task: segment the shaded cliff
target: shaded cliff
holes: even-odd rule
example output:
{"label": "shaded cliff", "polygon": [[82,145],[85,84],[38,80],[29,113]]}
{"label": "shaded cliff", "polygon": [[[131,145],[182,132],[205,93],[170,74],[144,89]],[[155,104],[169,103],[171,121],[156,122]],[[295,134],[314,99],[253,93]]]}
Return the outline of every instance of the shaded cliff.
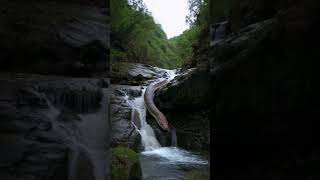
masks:
{"label": "shaded cliff", "polygon": [[[223,41],[212,48],[210,64],[214,105],[213,120],[213,127],[215,131],[214,144],[216,156],[216,174],[218,178],[227,177],[231,178],[230,170],[234,176],[242,177],[253,176],[265,177],[267,176],[296,179],[310,177],[316,178],[320,175],[309,170],[311,164],[316,162],[319,156],[316,143],[311,139],[317,135],[314,124],[319,98],[318,92],[319,88],[318,81],[319,74],[317,69],[319,56],[317,47],[310,42],[316,42],[320,39],[318,33],[319,28],[318,9],[320,4],[315,1],[306,1],[289,6],[275,14],[271,19],[247,26],[239,31],[239,35],[234,35]],[[236,169],[239,165],[244,168]]]}
{"label": "shaded cliff", "polygon": [[12,1],[1,0],[0,5],[1,16],[0,19],[1,23],[0,34],[0,46],[1,70],[19,72],[26,72],[46,74],[72,75],[75,76],[93,76],[99,73],[103,73],[107,76],[106,71],[109,71],[110,67],[108,63],[109,49],[109,24],[108,7],[97,1],[74,1],[70,2],[54,1],[29,1],[27,2],[18,0]]}
{"label": "shaded cliff", "polygon": [[[0,87],[0,133],[0,179],[27,180],[60,179],[95,179],[103,180],[109,178],[109,147],[110,139],[108,90],[110,67],[108,63],[109,49],[109,10],[105,1],[89,0],[74,0],[66,2],[59,0],[33,0],[29,1],[17,0],[0,0]],[[81,76],[85,78],[75,78]]]}
{"label": "shaded cliff", "polygon": [[[1,120],[0,124],[1,134],[0,142],[1,146],[0,163],[0,175],[1,179],[21,179],[25,180],[48,179],[107,179],[109,172],[108,164],[110,161],[108,156],[110,139],[107,134],[110,130],[108,119],[108,94],[102,87],[99,79],[88,79],[53,77],[25,74],[6,74],[0,73],[0,83],[2,87],[0,94],[0,114]],[[73,106],[78,103],[83,106]]]}
{"label": "shaded cliff", "polygon": [[198,66],[180,74],[168,84],[155,93],[155,102],[161,111],[163,111],[169,122],[175,127],[178,141],[178,146],[191,150],[208,152],[210,144],[210,132],[209,109],[209,86],[208,65],[204,64],[199,64]]}

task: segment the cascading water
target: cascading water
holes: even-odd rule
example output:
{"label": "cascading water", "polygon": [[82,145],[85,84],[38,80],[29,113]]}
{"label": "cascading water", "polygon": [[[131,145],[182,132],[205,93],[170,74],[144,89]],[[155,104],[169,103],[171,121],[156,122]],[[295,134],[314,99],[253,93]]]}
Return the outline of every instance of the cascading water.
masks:
{"label": "cascading water", "polygon": [[161,146],[157,139],[156,140],[155,134],[153,130],[150,125],[146,122],[146,108],[144,102],[144,98],[143,98],[145,91],[146,88],[144,87],[143,91],[142,89],[142,94],[140,97],[136,98],[133,100],[129,100],[128,96],[126,97],[127,101],[131,106],[133,110],[132,111],[132,112],[137,111],[139,116],[140,124],[140,130],[139,128],[135,126],[141,137],[142,144],[144,148],[145,151],[148,151],[160,148]]}
{"label": "cascading water", "polygon": [[[200,156],[190,152],[177,147],[166,147],[162,147],[156,138],[154,131],[151,126],[147,123],[146,118],[146,109],[144,99],[144,94],[147,87],[143,87],[142,93],[140,97],[134,99],[130,99],[129,96],[126,96],[126,101],[131,105],[132,109],[132,118],[135,110],[139,115],[140,128],[136,126],[132,120],[132,122],[136,129],[139,133],[141,137],[142,144],[144,148],[144,151],[140,153],[140,160],[142,171],[143,179],[155,179],[159,180],[161,179],[166,180],[175,179],[173,180],[185,179],[186,173],[188,170],[200,168],[207,167],[208,161],[204,159]],[[168,75],[167,80],[171,81],[176,75],[175,71],[171,70],[166,70]],[[172,145],[177,146],[177,140],[175,132],[175,129],[173,129],[172,133]]]}

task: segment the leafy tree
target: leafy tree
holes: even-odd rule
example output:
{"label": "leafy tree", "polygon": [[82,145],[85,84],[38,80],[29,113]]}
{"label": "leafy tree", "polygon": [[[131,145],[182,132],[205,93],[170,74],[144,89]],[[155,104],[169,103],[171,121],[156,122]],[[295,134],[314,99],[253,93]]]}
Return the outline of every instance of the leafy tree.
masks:
{"label": "leafy tree", "polygon": [[147,9],[142,0],[111,0],[111,10],[112,26],[111,30],[112,42],[111,59],[116,60],[145,63],[170,68],[176,67],[180,65],[174,48],[169,42],[161,26],[155,23],[151,14]]}
{"label": "leafy tree", "polygon": [[188,0],[189,6],[189,15],[187,15],[186,20],[187,23],[192,26],[196,25],[199,26],[207,19],[209,14],[208,11],[209,10],[208,7],[209,0]]}
{"label": "leafy tree", "polygon": [[189,6],[190,14],[186,17],[186,21],[192,27],[179,36],[168,40],[167,37],[161,26],[161,25],[155,23],[151,14],[147,9],[142,0],[110,0],[111,18],[112,21],[111,26],[111,57],[113,61],[125,61],[143,63],[169,68],[176,68],[192,60],[197,53],[197,47],[200,43],[201,33],[206,29],[207,19],[209,15],[208,0],[189,0]]}

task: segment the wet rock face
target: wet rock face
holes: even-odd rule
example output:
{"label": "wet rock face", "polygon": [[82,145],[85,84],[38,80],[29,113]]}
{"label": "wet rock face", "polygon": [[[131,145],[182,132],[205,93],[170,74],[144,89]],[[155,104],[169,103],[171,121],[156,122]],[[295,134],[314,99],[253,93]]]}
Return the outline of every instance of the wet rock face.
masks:
{"label": "wet rock face", "polygon": [[14,1],[0,0],[0,10],[2,14],[0,21],[1,28],[0,32],[1,52],[0,57],[2,65],[1,70],[20,72],[27,72],[45,74],[67,75],[78,76],[94,76],[98,73],[103,73],[106,77],[110,71],[110,67],[107,61],[109,54],[109,33],[110,29],[108,23],[109,20],[105,10],[106,6],[102,7],[94,1],[75,1],[67,3],[63,1],[51,1],[47,0],[41,1]]}
{"label": "wet rock face", "polygon": [[[12,97],[11,101],[1,102],[1,109],[0,116],[2,120],[0,124],[1,134],[0,142],[1,146],[1,163],[0,177],[2,178],[6,177],[11,179],[39,179],[47,177],[49,172],[58,173],[67,178],[67,171],[56,172],[56,167],[60,164],[67,164],[67,159],[68,147],[59,142],[59,136],[53,128],[53,123],[47,113],[48,108],[48,104],[42,104],[42,98],[30,90],[17,86],[18,91],[11,92],[14,94],[18,94],[24,92],[25,98],[21,96]],[[5,81],[1,81],[1,85],[7,85]],[[35,103],[33,107],[29,105]]]}
{"label": "wet rock face", "polygon": [[[208,151],[210,143],[210,125],[208,110],[210,107],[210,103],[208,100],[209,96],[209,80],[208,67],[205,63],[195,68],[183,72],[177,76],[168,84],[156,91],[154,101],[159,108],[164,113],[170,124],[171,124],[175,127],[177,136],[178,146],[186,149],[200,151]],[[160,140],[162,139],[162,144],[166,145],[170,145],[170,134],[161,131],[157,126],[150,122]]]}
{"label": "wet rock face", "polygon": [[59,86],[59,82],[51,82],[47,83],[43,83],[38,85],[39,90],[46,93],[55,105],[68,108],[73,110],[79,113],[85,113],[93,111],[100,107],[100,102],[103,96],[101,88],[97,86],[98,82],[92,83],[88,82],[88,84],[84,87],[76,83],[72,84],[71,82],[68,86],[61,84]]}
{"label": "wet rock face", "polygon": [[69,110],[65,109],[63,109],[60,113],[58,117],[57,118],[58,121],[67,122],[73,121],[78,120],[76,121],[81,121],[81,118],[75,113]]}
{"label": "wet rock face", "polygon": [[224,21],[224,22],[214,24],[210,26],[210,46],[212,46],[218,43],[227,36],[230,32],[230,26],[228,21]]}
{"label": "wet rock face", "polygon": [[[227,178],[232,174],[238,177],[267,177],[265,176],[294,179],[311,177],[315,179],[319,178],[319,173],[312,173],[307,170],[309,165],[317,162],[311,157],[319,157],[318,144],[311,139],[319,134],[313,125],[319,115],[316,113],[320,98],[318,92],[320,88],[318,83],[319,79],[318,63],[319,56],[318,49],[311,45],[310,41],[318,42],[320,38],[318,33],[319,27],[319,12],[320,4],[316,1],[301,1],[294,6],[288,7],[281,13],[269,20],[259,22],[246,27],[239,31],[238,35],[231,36],[212,48],[210,58],[211,88],[213,107],[212,115],[214,136],[213,141],[215,147],[216,167],[221,176]],[[290,174],[284,174],[283,168]],[[241,169],[234,168],[241,166]]]}
{"label": "wet rock face", "polygon": [[44,96],[40,93],[36,91],[31,88],[26,88],[24,89],[20,89],[17,93],[17,102],[16,102],[18,106],[34,106],[42,108],[48,108],[48,105],[46,100]]}
{"label": "wet rock face", "polygon": [[208,94],[208,80],[209,82],[208,73],[208,68],[206,64],[198,65],[198,68],[189,69],[176,77],[169,83],[155,92],[154,101],[159,109],[164,110],[180,109],[187,110],[198,110],[207,105],[208,104],[207,100]]}
{"label": "wet rock face", "polygon": [[123,90],[127,92],[125,93],[129,95],[129,98],[133,98],[140,97],[142,95],[142,91],[141,88],[137,88],[139,89],[127,89]]}
{"label": "wet rock face", "polygon": [[111,88],[110,105],[110,109],[111,109],[110,113],[112,129],[111,147],[122,146],[128,147],[138,152],[141,148],[140,143],[140,136],[131,122],[135,122],[135,125],[139,127],[140,119],[139,115],[136,110],[135,112],[132,108],[126,101],[125,96],[128,95],[130,99],[134,99],[138,95],[142,93],[141,88],[137,86],[115,86]]}
{"label": "wet rock face", "polygon": [[[25,180],[56,179],[67,180],[71,172],[72,167],[76,169],[74,177],[80,176],[89,179],[94,179],[95,174],[92,157],[89,154],[88,150],[92,150],[92,147],[88,145],[83,135],[80,125],[83,121],[80,117],[76,109],[68,108],[64,106],[54,104],[54,100],[59,96],[52,96],[49,91],[45,91],[46,88],[56,91],[58,94],[69,88],[76,93],[78,89],[86,88],[88,89],[99,81],[98,79],[94,80],[82,79],[70,79],[24,74],[4,74],[0,73],[0,80],[1,87],[0,94],[0,147],[0,179]],[[89,103],[86,107],[93,110],[98,107]],[[101,99],[94,102],[100,104]],[[86,127],[86,131],[90,131],[89,127]],[[84,145],[88,149],[83,149]],[[102,150],[107,152],[107,149]],[[80,177],[75,179],[81,179]]]}

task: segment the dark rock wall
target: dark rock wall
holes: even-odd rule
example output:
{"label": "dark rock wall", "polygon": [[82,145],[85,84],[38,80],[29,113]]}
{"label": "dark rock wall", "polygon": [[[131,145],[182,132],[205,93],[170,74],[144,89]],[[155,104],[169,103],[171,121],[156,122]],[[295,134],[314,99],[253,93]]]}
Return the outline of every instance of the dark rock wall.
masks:
{"label": "dark rock wall", "polygon": [[[318,46],[314,44],[320,40],[319,31],[319,13],[320,4],[316,1],[303,1],[294,3],[273,16],[268,25],[260,21],[254,29],[250,28],[213,47],[211,51],[211,89],[213,106],[212,117],[213,145],[215,156],[213,160],[216,179],[256,178],[261,179],[266,178],[277,179],[303,179],[310,178],[315,179],[319,178],[319,173],[311,170],[312,168],[319,167],[319,144],[315,139],[319,134],[317,130],[316,122],[319,118],[318,111],[320,97],[318,93],[320,89],[318,68],[320,55]],[[250,12],[255,14],[255,10]]]}
{"label": "dark rock wall", "polygon": [[[209,79],[208,72],[209,74],[208,64],[200,64],[195,68],[191,69],[181,74],[173,80],[171,82],[155,92],[155,97],[154,101],[159,109],[164,113],[170,124],[171,124],[175,127],[176,131],[178,146],[191,150],[200,151],[209,151],[210,139],[210,124],[208,110],[210,103],[208,98],[209,94]],[[162,145],[170,146],[170,134],[162,131],[157,124],[151,121],[150,123],[158,136]]]}
{"label": "dark rock wall", "polygon": [[110,118],[112,130],[111,135],[111,140],[110,145],[112,148],[120,146],[126,147],[131,149],[137,152],[141,151],[143,148],[141,142],[141,138],[139,133],[135,129],[132,123],[134,122],[137,127],[139,127],[140,117],[138,111],[132,108],[131,106],[124,97],[127,95],[129,96],[129,99],[137,98],[137,97],[141,96],[142,91],[139,86],[114,86],[110,90]]}
{"label": "dark rock wall", "polygon": [[[177,129],[178,144],[189,149],[195,148],[204,149],[207,141],[192,135],[179,135],[179,127],[187,127],[201,133],[209,130],[212,134],[211,142],[213,155],[211,159],[215,179],[319,179],[319,173],[312,168],[319,167],[320,145],[316,138],[319,134],[316,123],[319,118],[318,111],[320,99],[319,92],[320,88],[319,81],[320,74],[318,70],[320,57],[318,43],[320,39],[319,33],[320,11],[320,4],[317,0],[299,1],[258,1],[239,1],[240,15],[237,20],[230,17],[231,26],[240,28],[234,30],[223,39],[210,48],[208,53],[209,58],[200,60],[194,77],[202,77],[198,79],[192,77],[192,71],[188,76],[183,75],[179,77],[171,84],[157,92],[155,97],[157,105],[164,110],[165,114]],[[207,82],[205,91],[197,82]],[[205,125],[211,124],[211,130]],[[198,108],[202,109],[203,117]],[[190,96],[183,95],[192,92]],[[201,137],[205,137],[204,133]]]}
{"label": "dark rock wall", "polygon": [[74,1],[70,2],[56,1],[12,1],[0,0],[0,7],[1,14],[0,19],[0,54],[1,64],[0,68],[2,71],[25,72],[48,74],[53,74],[79,76],[93,76],[98,73],[103,73],[106,77],[110,71],[110,67],[108,59],[109,53],[109,18],[107,14],[106,7],[96,1]]}
{"label": "dark rock wall", "polygon": [[[99,79],[71,79],[23,74],[6,74],[0,73],[0,83],[1,87],[0,94],[0,144],[1,148],[0,153],[0,179],[7,180],[35,180],[52,179],[56,180],[79,179],[106,179],[109,172],[106,168],[101,171],[98,170],[97,164],[102,167],[109,163],[107,156],[100,156],[108,151],[110,140],[108,138],[108,127],[104,127],[104,132],[98,132],[98,129],[93,125],[82,127],[81,124],[90,124],[89,120],[97,122],[96,119],[85,118],[81,117],[89,113],[99,113],[100,104],[109,102],[102,102],[102,97],[98,98],[93,101],[82,101],[86,111],[77,108],[78,106],[60,103],[54,103],[55,101],[64,102],[59,99],[60,96],[53,96],[52,90],[57,94],[63,94],[67,91],[79,96],[73,99],[69,97],[70,102],[80,103],[76,99],[86,99],[87,96],[97,96],[95,91],[82,94],[76,93],[88,89],[93,89],[94,86],[97,92],[101,86],[98,87]],[[104,136],[99,138],[105,140],[98,146],[91,145],[86,132],[97,132],[96,134],[102,133]],[[100,165],[94,157],[99,155]],[[105,123],[108,119],[99,119]],[[95,116],[97,119],[101,116]],[[98,137],[95,141],[99,141]],[[107,115],[100,117],[107,117]]]}

